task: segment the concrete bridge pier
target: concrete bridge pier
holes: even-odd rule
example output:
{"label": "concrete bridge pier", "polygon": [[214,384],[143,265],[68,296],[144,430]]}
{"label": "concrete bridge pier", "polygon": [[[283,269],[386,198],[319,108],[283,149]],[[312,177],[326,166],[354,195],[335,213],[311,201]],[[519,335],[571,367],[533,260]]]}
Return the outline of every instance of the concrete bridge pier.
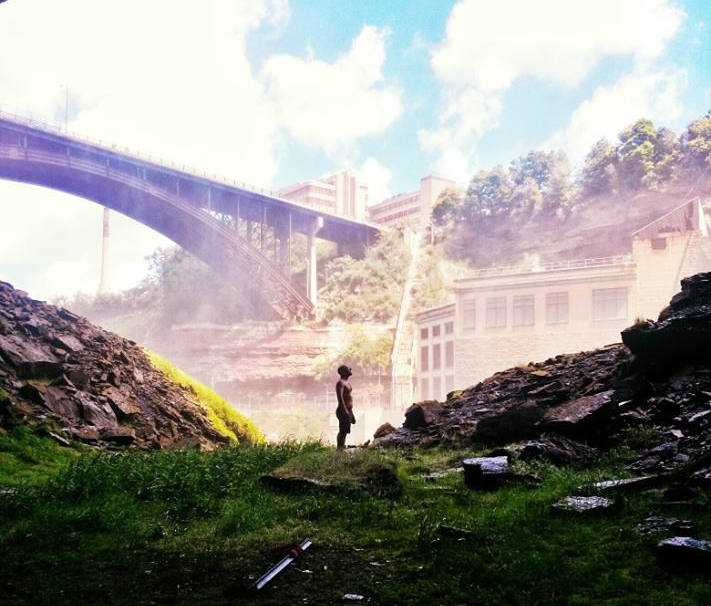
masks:
{"label": "concrete bridge pier", "polygon": [[315,307],[317,304],[317,293],[318,289],[317,278],[317,261],[316,236],[324,225],[324,218],[319,216],[315,218],[309,226],[307,233],[307,290],[307,296],[312,302]]}

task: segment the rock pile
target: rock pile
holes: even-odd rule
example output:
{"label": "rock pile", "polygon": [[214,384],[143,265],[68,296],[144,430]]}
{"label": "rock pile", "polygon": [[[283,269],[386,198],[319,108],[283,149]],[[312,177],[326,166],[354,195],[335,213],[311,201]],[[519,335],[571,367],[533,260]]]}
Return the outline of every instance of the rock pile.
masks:
{"label": "rock pile", "polygon": [[0,281],[0,427],[8,427],[17,423],[42,424],[59,440],[71,438],[105,448],[133,445],[144,448],[158,448],[194,445],[209,448],[227,440],[215,430],[192,392],[173,383],[153,366],[143,351],[134,343],[102,329],[66,310],[32,299],[9,284]]}
{"label": "rock pile", "polygon": [[499,444],[530,440],[516,451],[527,459],[539,456],[560,463],[584,463],[594,459],[598,449],[617,444],[622,438],[635,432],[646,433],[651,446],[630,467],[635,472],[682,474],[695,483],[711,486],[711,307],[711,272],[683,279],[682,290],[660,315],[659,321],[639,323],[623,331],[624,343],[572,355],[560,355],[540,363],[510,369],[496,374],[477,385],[455,394],[439,408],[430,402],[413,406],[403,427],[377,438],[373,445]]}

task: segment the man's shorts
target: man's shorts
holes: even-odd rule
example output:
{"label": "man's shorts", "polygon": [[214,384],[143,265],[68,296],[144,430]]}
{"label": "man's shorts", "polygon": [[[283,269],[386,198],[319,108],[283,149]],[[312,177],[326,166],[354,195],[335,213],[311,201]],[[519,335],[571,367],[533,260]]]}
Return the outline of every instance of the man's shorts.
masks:
{"label": "man's shorts", "polygon": [[345,434],[349,434],[351,430],[351,423],[349,418],[345,417],[338,416],[339,424],[339,433]]}

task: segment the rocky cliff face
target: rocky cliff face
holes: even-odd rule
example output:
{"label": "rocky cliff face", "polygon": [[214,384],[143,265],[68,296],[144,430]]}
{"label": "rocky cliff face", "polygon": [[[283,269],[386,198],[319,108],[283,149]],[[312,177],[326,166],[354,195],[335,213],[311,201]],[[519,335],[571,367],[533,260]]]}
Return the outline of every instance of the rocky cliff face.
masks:
{"label": "rocky cliff face", "polygon": [[686,472],[702,483],[711,484],[711,280],[711,272],[683,279],[681,293],[675,296],[656,322],[639,323],[622,332],[624,343],[589,352],[557,356],[543,362],[498,373],[475,386],[452,395],[446,403],[421,402],[407,411],[404,426],[376,439],[374,443],[386,446],[410,444],[473,443],[500,445],[520,441],[522,452],[538,453],[567,462],[595,455],[589,448],[606,448],[619,442],[634,427],[642,426],[653,432],[652,445],[631,467],[645,472]]}
{"label": "rocky cliff face", "polygon": [[209,448],[226,441],[214,428],[192,392],[173,383],[155,368],[137,344],[95,326],[65,309],[31,299],[8,283],[0,282],[0,428],[20,422],[45,426],[59,441],[72,438],[103,447],[115,447],[133,444],[143,448],[158,448],[195,445]]}

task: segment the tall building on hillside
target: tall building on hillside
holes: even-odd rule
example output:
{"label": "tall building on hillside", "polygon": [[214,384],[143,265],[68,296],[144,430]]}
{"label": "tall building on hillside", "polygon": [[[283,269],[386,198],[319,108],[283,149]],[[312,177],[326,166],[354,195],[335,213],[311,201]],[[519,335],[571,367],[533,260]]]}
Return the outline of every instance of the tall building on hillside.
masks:
{"label": "tall building on hillside", "polygon": [[312,180],[296,183],[281,189],[276,193],[281,197],[325,212],[362,220],[367,220],[366,208],[368,203],[368,186],[350,170],[343,170],[317,180]]}
{"label": "tall building on hillside", "polygon": [[477,271],[455,282],[454,302],[423,311],[417,315],[415,373],[415,400],[444,399],[448,391],[467,387],[501,370],[563,353],[572,353],[620,341],[620,332],[639,317],[655,318],[678,290],[681,279],[702,271],[711,271],[711,241],[708,224],[698,198],[680,206],[632,234],[631,253],[623,256],[560,262],[532,267],[496,267]]}
{"label": "tall building on hillside", "polygon": [[420,179],[420,189],[411,192],[398,194],[368,208],[370,219],[374,224],[390,227],[408,225],[415,227],[419,226],[421,220],[428,218],[432,207],[441,193],[448,188],[456,188],[455,181],[432,175]]}

